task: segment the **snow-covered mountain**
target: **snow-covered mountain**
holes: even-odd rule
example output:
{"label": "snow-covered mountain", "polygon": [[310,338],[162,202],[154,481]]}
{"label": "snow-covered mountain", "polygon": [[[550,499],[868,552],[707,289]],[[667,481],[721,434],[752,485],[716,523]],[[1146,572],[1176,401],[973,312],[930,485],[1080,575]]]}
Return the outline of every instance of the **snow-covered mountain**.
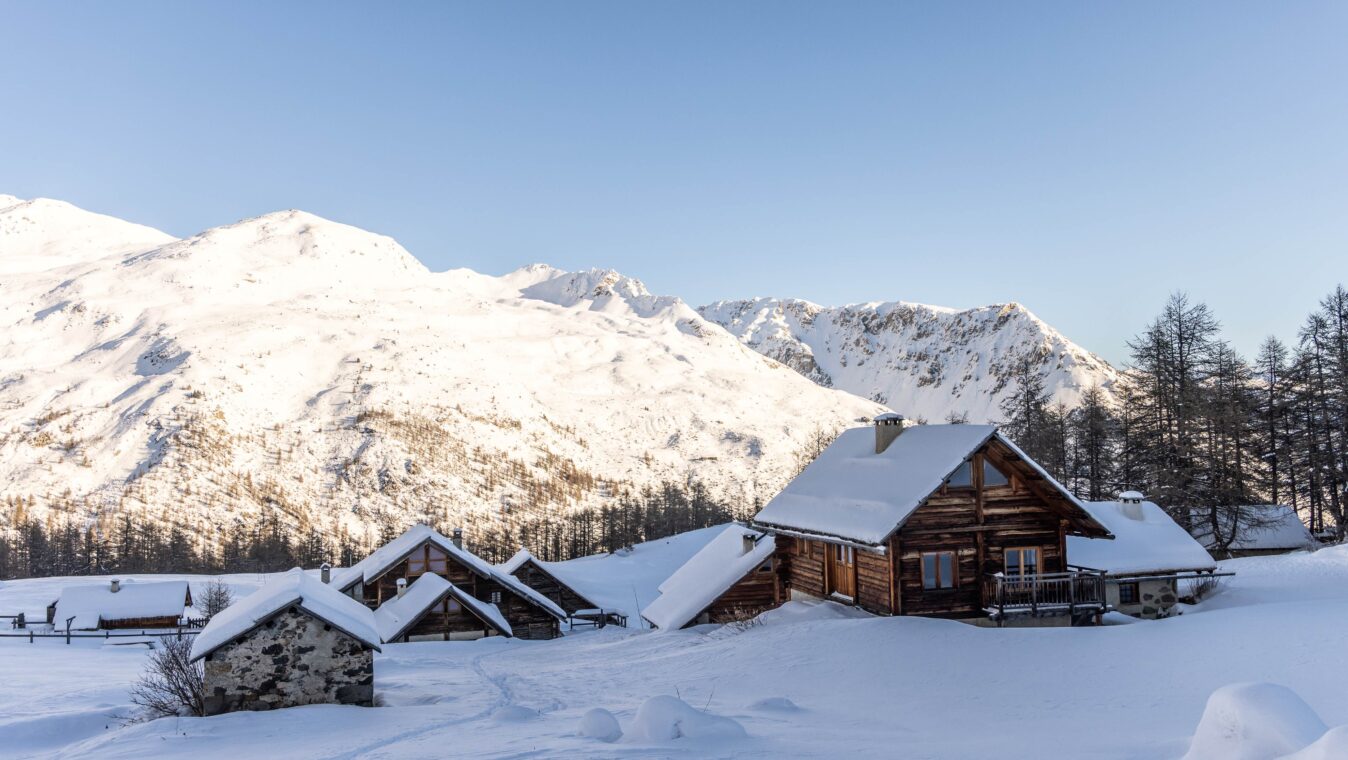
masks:
{"label": "snow-covered mountain", "polygon": [[277,508],[299,527],[341,525],[358,535],[382,516],[477,522],[530,511],[602,504],[623,490],[666,481],[699,480],[721,495],[746,501],[771,495],[784,482],[811,433],[873,415],[880,406],[843,392],[822,388],[747,348],[678,299],[653,296],[638,281],[607,271],[568,273],[537,264],[498,278],[462,269],[432,274],[392,239],[295,211],[268,214],[182,239],[49,200],[24,202],[5,195],[0,206],[0,510],[59,511],[91,518],[127,509],[208,531]]}
{"label": "snow-covered mountain", "polygon": [[903,302],[869,303],[830,308],[800,300],[760,298],[717,302],[698,310],[707,320],[720,324],[753,349],[790,367],[824,387],[838,388],[886,405],[909,417],[941,422],[949,415],[966,415],[972,423],[1000,420],[1000,402],[1012,388],[1009,382],[1013,370],[1027,357],[1034,363],[1053,397],[1072,406],[1093,383],[1110,393],[1118,372],[1102,359],[1076,345],[1017,303],[958,310]]}

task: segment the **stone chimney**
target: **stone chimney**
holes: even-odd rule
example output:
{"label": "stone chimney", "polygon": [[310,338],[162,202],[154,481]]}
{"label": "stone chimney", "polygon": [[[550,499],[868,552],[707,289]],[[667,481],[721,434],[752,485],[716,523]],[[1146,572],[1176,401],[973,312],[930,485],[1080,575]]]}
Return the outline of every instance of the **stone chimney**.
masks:
{"label": "stone chimney", "polygon": [[742,536],[742,540],[743,554],[749,554],[754,550],[756,543],[756,536],[751,533],[744,533]]}
{"label": "stone chimney", "polygon": [[331,580],[331,564],[324,562],[320,568],[320,574],[321,582],[325,584],[330,584]]}
{"label": "stone chimney", "polygon": [[904,417],[896,413],[891,412],[878,415],[873,419],[875,434],[875,453],[879,454],[884,452],[889,446],[903,431]]}
{"label": "stone chimney", "polygon": [[110,593],[116,593],[120,591],[120,579],[111,579],[110,584]]}
{"label": "stone chimney", "polygon": [[455,528],[452,533],[452,542],[454,546],[461,549],[463,546],[463,530],[460,528]]}
{"label": "stone chimney", "polygon": [[398,599],[404,596],[408,587],[408,583],[406,578],[399,578],[396,581],[397,595]]}

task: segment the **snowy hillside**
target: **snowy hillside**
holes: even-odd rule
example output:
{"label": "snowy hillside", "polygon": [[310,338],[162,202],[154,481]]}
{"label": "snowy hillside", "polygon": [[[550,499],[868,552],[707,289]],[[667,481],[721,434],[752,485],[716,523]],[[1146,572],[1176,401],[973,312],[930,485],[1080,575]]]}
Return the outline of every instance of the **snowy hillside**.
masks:
{"label": "snowy hillside", "polygon": [[1054,398],[1073,406],[1084,390],[1097,382],[1108,394],[1118,374],[1107,362],[1074,344],[1018,303],[988,306],[963,311],[903,302],[872,303],[830,308],[799,300],[763,298],[718,302],[699,309],[704,318],[721,325],[752,348],[792,368],[825,387],[838,388],[882,403],[912,419],[922,417],[940,423],[950,414],[965,414],[972,423],[1000,420],[999,402],[1009,390],[1008,382],[1014,368],[1027,357],[1035,364]]}
{"label": "snowy hillside", "polygon": [[297,527],[342,525],[358,535],[381,516],[479,523],[528,510],[598,505],[625,489],[666,481],[700,480],[721,496],[745,500],[770,495],[782,484],[811,431],[873,415],[880,407],[842,392],[825,390],[749,350],[677,299],[653,296],[638,282],[611,272],[568,273],[537,265],[497,278],[462,269],[432,274],[392,239],[293,210],[213,229],[183,240],[53,201],[14,202],[6,196],[0,215],[0,330],[0,495],[7,510],[21,497],[36,517],[49,508],[88,518],[123,508],[206,530],[249,518],[265,507],[282,510]]}

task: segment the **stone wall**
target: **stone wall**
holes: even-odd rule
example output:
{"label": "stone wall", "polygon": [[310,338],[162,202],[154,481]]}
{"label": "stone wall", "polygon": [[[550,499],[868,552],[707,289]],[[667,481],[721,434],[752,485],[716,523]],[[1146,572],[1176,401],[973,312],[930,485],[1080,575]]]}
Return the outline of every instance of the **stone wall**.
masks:
{"label": "stone wall", "polygon": [[1138,581],[1138,603],[1121,604],[1117,582],[1108,582],[1107,587],[1107,601],[1118,612],[1145,619],[1167,618],[1178,601],[1174,581],[1170,579],[1142,579]]}
{"label": "stone wall", "polygon": [[292,606],[253,631],[213,652],[205,661],[205,713],[209,715],[240,710],[264,710],[308,704],[335,703],[369,706],[373,704],[373,653],[365,645],[298,608]]}

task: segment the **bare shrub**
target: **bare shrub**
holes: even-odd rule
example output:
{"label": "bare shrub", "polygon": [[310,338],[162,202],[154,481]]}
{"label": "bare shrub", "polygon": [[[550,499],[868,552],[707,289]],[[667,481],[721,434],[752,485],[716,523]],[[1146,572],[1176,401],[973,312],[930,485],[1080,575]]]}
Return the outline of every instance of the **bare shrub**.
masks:
{"label": "bare shrub", "polygon": [[230,587],[218,579],[213,579],[207,585],[197,606],[208,621],[217,614],[230,606],[234,600]]}
{"label": "bare shrub", "polygon": [[190,662],[192,637],[164,638],[150,656],[148,669],[131,688],[131,701],[146,710],[148,718],[189,715],[203,716],[204,684],[204,672],[201,665]]}

